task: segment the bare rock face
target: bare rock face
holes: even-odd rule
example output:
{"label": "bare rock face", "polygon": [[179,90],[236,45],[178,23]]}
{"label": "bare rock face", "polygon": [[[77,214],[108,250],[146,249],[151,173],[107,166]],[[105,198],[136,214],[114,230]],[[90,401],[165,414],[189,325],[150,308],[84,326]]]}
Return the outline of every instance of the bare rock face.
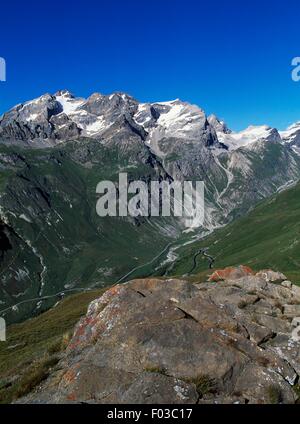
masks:
{"label": "bare rock face", "polygon": [[38,99],[17,106],[0,117],[0,137],[3,142],[12,143],[34,147],[36,142],[36,147],[41,147],[51,145],[56,141],[75,138],[79,137],[81,130],[63,111],[62,105],[57,101],[56,97],[49,94],[46,94]]}
{"label": "bare rock face", "polygon": [[225,134],[230,134],[232,131],[229,129],[224,121],[217,119],[219,118],[215,115],[213,114],[208,117],[208,122],[212,125],[216,132],[221,132]]}
{"label": "bare rock face", "polygon": [[176,404],[211,403],[282,403],[286,404],[295,403],[297,397],[293,387],[297,384],[300,373],[300,342],[293,335],[299,322],[291,317],[291,309],[298,311],[299,295],[290,288],[275,284],[245,269],[239,268],[229,273],[230,279],[223,278],[227,273],[220,273],[220,281],[193,283],[176,279],[163,280],[155,279],[136,280],[111,288],[100,298],[91,303],[86,314],[77,325],[69,345],[57,369],[35,392],[20,401],[23,403],[172,403]]}

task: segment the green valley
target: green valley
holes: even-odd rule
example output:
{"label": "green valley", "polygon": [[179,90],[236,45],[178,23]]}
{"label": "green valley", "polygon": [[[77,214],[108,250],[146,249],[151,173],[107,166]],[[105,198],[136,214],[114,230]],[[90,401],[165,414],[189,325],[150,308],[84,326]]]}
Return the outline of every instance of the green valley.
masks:
{"label": "green valley", "polygon": [[[207,248],[207,253],[215,259],[214,268],[243,264],[248,265],[256,270],[266,268],[280,270],[296,283],[300,284],[300,183],[291,188],[275,195],[255,207],[249,214],[218,230],[202,240],[184,247],[178,250],[179,259],[163,273],[175,275],[181,275],[189,273],[193,266],[193,257],[200,249]],[[198,256],[197,265],[193,273],[204,272],[208,269],[208,262],[206,256]]]}

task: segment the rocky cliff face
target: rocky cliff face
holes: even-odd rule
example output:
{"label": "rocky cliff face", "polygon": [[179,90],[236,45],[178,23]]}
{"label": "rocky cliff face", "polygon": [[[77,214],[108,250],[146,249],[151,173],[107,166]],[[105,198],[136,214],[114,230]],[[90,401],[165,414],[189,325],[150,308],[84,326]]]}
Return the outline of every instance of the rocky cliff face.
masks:
{"label": "rocky cliff face", "polygon": [[87,314],[77,325],[67,350],[57,367],[47,381],[40,386],[36,392],[22,399],[21,403],[193,403],[294,403],[297,399],[297,393],[300,371],[300,317],[300,289],[285,279],[284,275],[267,270],[254,274],[249,268],[241,267],[216,271],[206,283],[193,283],[177,279],[163,280],[153,279],[135,280],[123,285],[114,286],[101,297],[90,304]]}

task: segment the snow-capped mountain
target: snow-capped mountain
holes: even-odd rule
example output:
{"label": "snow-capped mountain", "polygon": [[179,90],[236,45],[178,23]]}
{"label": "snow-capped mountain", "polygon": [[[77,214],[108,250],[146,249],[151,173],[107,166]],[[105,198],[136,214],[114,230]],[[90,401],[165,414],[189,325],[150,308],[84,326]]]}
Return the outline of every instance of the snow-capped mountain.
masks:
{"label": "snow-capped mountain", "polygon": [[231,132],[217,131],[218,140],[224,144],[230,151],[238,149],[242,147],[247,147],[251,148],[251,145],[259,141],[268,140],[277,142],[281,142],[281,138],[279,132],[275,129],[265,125],[263,126],[250,126],[244,130],[239,132]]}
{"label": "snow-capped mountain", "polygon": [[[241,132],[234,132],[229,129],[224,121],[220,120],[214,115],[207,116],[203,110],[197,106],[178,100],[153,103],[140,103],[132,97],[124,93],[116,93],[109,95],[93,94],[86,99],[74,97],[69,91],[63,90],[52,95],[46,94],[37,99],[18,105],[0,117],[0,142],[7,144],[16,144],[32,147],[49,147],[73,140],[94,139],[103,145],[123,152],[146,148],[163,167],[166,173],[173,179],[200,179],[205,181],[207,194],[207,208],[206,227],[210,230],[228,221],[240,208],[246,211],[250,205],[278,190],[288,182],[296,180],[300,177],[299,159],[297,155],[300,142],[300,123],[293,125],[287,131],[279,133],[276,129],[266,126],[250,126]],[[254,185],[249,184],[252,179],[256,181]]]}
{"label": "snow-capped mountain", "polygon": [[[109,95],[93,94],[87,99],[74,97],[68,90],[62,90],[53,95],[47,94],[28,102],[18,105],[0,117],[0,136],[2,142],[17,143],[23,142],[33,147],[56,144],[60,142],[82,137],[98,138],[123,117],[130,123],[145,132],[145,138],[150,146],[154,151],[158,151],[160,141],[167,138],[173,138],[204,143],[206,147],[215,147],[231,151],[246,146],[260,140],[272,140],[286,143],[293,146],[300,142],[300,122],[292,125],[285,131],[279,132],[275,129],[267,126],[250,126],[241,132],[234,132],[229,129],[224,121],[220,120],[214,115],[206,116],[205,112],[199,107],[177,99],[173,101],[153,103],[140,103],[130,96],[123,93],[116,93]],[[161,156],[168,152],[160,151]]]}
{"label": "snow-capped mountain", "polygon": [[[136,100],[124,93],[117,93],[107,96],[96,93],[92,95],[87,99],[76,98],[69,92],[64,90],[58,92],[54,95],[47,94],[36,99],[17,106],[0,118],[0,134],[3,141],[15,142],[22,141],[27,143],[32,142],[31,146],[37,146],[53,144],[82,136],[98,138],[123,117],[131,124],[147,131],[149,144],[155,144],[160,139],[168,137],[175,137],[199,140],[203,135],[203,130],[210,127],[207,121],[205,113],[199,107],[177,100],[163,103],[145,104],[139,104]],[[208,132],[207,144],[213,144],[215,135]]]}
{"label": "snow-capped mountain", "polygon": [[77,138],[81,136],[97,137],[106,129],[123,113],[127,113],[133,104],[136,108],[136,102],[128,96],[115,94],[110,96],[103,96],[96,93],[92,95],[87,99],[76,98],[69,92],[64,90],[58,92],[54,95],[46,94],[37,99],[25,103],[17,106],[10,111],[4,114],[0,119],[0,136],[4,141],[17,142],[21,141],[34,147],[40,147],[55,144],[59,142]]}

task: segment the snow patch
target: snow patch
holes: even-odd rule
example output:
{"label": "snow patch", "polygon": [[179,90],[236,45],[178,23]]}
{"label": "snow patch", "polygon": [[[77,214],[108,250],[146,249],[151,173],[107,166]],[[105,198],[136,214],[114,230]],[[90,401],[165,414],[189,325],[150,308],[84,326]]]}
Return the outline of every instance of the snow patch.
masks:
{"label": "snow patch", "polygon": [[244,130],[240,132],[232,133],[228,134],[221,132],[217,132],[218,140],[227,146],[229,150],[235,150],[241,147],[248,146],[255,142],[259,140],[264,140],[269,138],[275,130],[270,127],[266,125],[261,126],[250,126]]}
{"label": "snow patch", "polygon": [[279,132],[282,139],[284,143],[290,143],[295,140],[300,133],[300,122],[296,122],[298,123],[295,123],[290,126],[284,131]]}
{"label": "snow patch", "polygon": [[104,129],[107,126],[103,117],[100,117],[94,122],[93,123],[86,126],[85,130],[88,135],[93,135]]}

